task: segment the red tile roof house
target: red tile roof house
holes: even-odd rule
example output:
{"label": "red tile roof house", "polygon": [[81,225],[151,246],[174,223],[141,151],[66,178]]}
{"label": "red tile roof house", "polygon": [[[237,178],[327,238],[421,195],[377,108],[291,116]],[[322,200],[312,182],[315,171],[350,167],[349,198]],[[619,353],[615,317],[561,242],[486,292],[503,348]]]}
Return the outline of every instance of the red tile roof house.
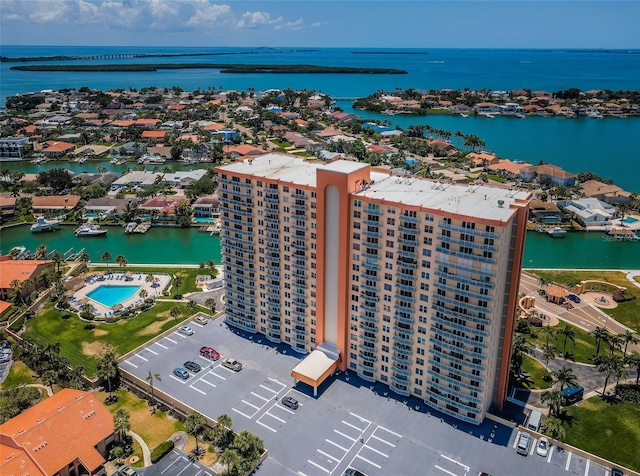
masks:
{"label": "red tile roof house", "polygon": [[69,389],[64,389],[6,422],[0,426],[0,473],[4,476],[47,476],[51,475],[62,476],[83,474],[96,475],[104,475],[108,445],[115,440],[113,418],[111,414],[95,396],[88,392]]}
{"label": "red tile roof house", "polygon": [[11,216],[15,213],[16,209],[16,197],[0,197],[0,216],[4,217],[7,216]]}
{"label": "red tile roof house", "polygon": [[39,278],[40,273],[48,267],[54,267],[53,261],[31,260],[22,260],[4,259],[0,260],[0,299],[5,300],[9,300],[13,294],[13,286],[10,284],[16,280],[22,283],[28,279],[32,280],[33,284],[27,288],[21,289],[21,294],[25,296],[32,292],[43,284]]}
{"label": "red tile roof house", "polygon": [[142,132],[142,139],[145,140],[155,140],[158,142],[164,142],[165,139],[167,134],[167,131],[154,130],[146,130]]}
{"label": "red tile roof house", "polygon": [[148,200],[141,205],[139,209],[151,212],[157,212],[157,221],[170,222],[175,220],[175,209],[179,204],[184,202],[189,203],[188,199],[184,197],[176,198],[165,198],[155,197]]}
{"label": "red tile roof house", "polygon": [[254,156],[265,154],[265,151],[247,144],[242,144],[235,147],[230,148],[228,152],[233,156],[237,158],[238,157],[245,156],[249,155]]}
{"label": "red tile roof house", "polygon": [[458,150],[453,144],[440,140],[435,140],[430,142],[429,141],[429,146],[433,148],[444,152],[447,156],[451,156],[457,154]]}
{"label": "red tile roof house", "polygon": [[155,126],[162,121],[158,119],[143,118],[135,120],[135,124],[136,126],[145,127],[153,127]]}
{"label": "red tile roof house", "polygon": [[48,141],[43,144],[41,152],[48,157],[58,157],[63,156],[67,153],[75,149],[75,144],[59,141]]}
{"label": "red tile roof house", "polygon": [[71,210],[77,206],[81,198],[80,196],[69,195],[61,196],[53,196],[36,196],[32,197],[32,207],[34,213],[43,213],[55,211],[67,211]]}

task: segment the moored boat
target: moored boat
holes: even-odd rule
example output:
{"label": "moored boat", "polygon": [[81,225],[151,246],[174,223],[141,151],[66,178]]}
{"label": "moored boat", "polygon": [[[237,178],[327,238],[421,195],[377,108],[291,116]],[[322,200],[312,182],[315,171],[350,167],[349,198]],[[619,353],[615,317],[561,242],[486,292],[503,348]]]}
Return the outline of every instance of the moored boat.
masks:
{"label": "moored boat", "polygon": [[53,219],[49,220],[42,216],[36,217],[36,221],[30,228],[31,232],[36,232],[51,231],[55,229],[55,227],[61,223],[61,221],[57,219]]}
{"label": "moored boat", "polygon": [[107,234],[108,230],[100,227],[100,225],[88,222],[83,224],[75,230],[75,236],[79,237],[102,236]]}
{"label": "moored boat", "polygon": [[607,228],[607,233],[602,237],[606,241],[640,241],[640,236],[636,235],[634,231],[626,228]]}
{"label": "moored boat", "polygon": [[553,228],[547,231],[547,232],[550,236],[555,237],[564,237],[567,232],[563,229],[559,227],[555,227]]}

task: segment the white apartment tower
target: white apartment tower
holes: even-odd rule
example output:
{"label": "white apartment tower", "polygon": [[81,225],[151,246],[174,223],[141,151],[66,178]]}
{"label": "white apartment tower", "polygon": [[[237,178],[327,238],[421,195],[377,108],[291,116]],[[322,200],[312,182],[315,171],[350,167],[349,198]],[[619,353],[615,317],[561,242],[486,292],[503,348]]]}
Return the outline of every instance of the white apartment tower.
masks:
{"label": "white apartment tower", "polygon": [[490,406],[500,409],[506,397],[510,355],[530,192],[472,184],[465,185],[393,175],[360,162],[338,161],[327,164],[279,154],[270,154],[218,167],[223,259],[226,287],[226,322],[245,331],[263,334],[273,342],[285,342],[300,353],[311,353],[291,375],[315,388],[336,368],[354,371],[364,380],[386,383],[396,394],[418,397],[436,409],[467,422],[480,424]]}

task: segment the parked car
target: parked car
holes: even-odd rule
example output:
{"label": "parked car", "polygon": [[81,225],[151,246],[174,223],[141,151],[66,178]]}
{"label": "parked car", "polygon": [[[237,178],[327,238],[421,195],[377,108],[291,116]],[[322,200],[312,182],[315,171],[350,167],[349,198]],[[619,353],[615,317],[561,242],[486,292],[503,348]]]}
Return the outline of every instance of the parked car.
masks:
{"label": "parked car", "polygon": [[220,358],[220,354],[213,348],[211,347],[205,346],[200,348],[200,355],[213,360],[217,360]]}
{"label": "parked car", "polygon": [[137,476],[138,473],[132,468],[127,466],[125,466],[119,470],[120,474],[127,476]]}
{"label": "parked car", "polygon": [[195,318],[194,321],[195,322],[201,325],[205,325],[208,324],[208,320],[207,318],[202,316],[199,316]]}
{"label": "parked car", "polygon": [[528,455],[531,444],[532,439],[531,435],[523,431],[520,435],[517,446],[517,453],[526,456]]}
{"label": "parked car", "polygon": [[173,369],[173,374],[179,378],[186,380],[189,378],[189,373],[184,368],[180,367]]}
{"label": "parked car", "polygon": [[622,470],[618,468],[612,468],[611,472],[611,476],[624,476],[624,474]]}
{"label": "parked car", "polygon": [[223,360],[222,365],[228,368],[237,372],[241,370],[242,368],[242,364],[236,360],[232,358],[227,358]]}
{"label": "parked car", "polygon": [[185,325],[178,328],[178,332],[185,335],[193,335],[193,330],[188,326]]}
{"label": "parked car", "polygon": [[546,457],[547,457],[549,450],[549,443],[547,438],[545,437],[541,437],[538,442],[537,449],[536,447],[536,452],[539,456]]}
{"label": "parked car", "polygon": [[292,409],[292,410],[296,410],[299,406],[298,402],[295,398],[288,396],[284,396],[281,401],[283,405]]}
{"label": "parked car", "polygon": [[201,366],[197,363],[192,361],[187,361],[183,363],[184,368],[185,368],[195,373],[199,372],[201,370]]}
{"label": "parked car", "polygon": [[479,471],[478,476],[492,476],[488,473],[484,472],[480,472]]}
{"label": "parked car", "polygon": [[366,476],[365,474],[353,468],[347,468],[344,473],[344,476]]}
{"label": "parked car", "polygon": [[4,353],[0,354],[0,363],[5,363],[10,361],[11,359],[11,354],[7,353]]}
{"label": "parked car", "polygon": [[576,303],[580,303],[581,302],[581,298],[578,295],[571,293],[567,295],[567,297],[568,299]]}

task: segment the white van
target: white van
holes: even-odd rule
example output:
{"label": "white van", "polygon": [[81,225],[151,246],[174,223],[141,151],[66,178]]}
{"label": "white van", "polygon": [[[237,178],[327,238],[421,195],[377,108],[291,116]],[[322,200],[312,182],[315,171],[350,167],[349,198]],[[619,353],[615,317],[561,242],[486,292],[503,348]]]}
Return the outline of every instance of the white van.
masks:
{"label": "white van", "polygon": [[527,422],[526,428],[533,431],[538,432],[540,428],[542,415],[539,411],[532,411]]}

